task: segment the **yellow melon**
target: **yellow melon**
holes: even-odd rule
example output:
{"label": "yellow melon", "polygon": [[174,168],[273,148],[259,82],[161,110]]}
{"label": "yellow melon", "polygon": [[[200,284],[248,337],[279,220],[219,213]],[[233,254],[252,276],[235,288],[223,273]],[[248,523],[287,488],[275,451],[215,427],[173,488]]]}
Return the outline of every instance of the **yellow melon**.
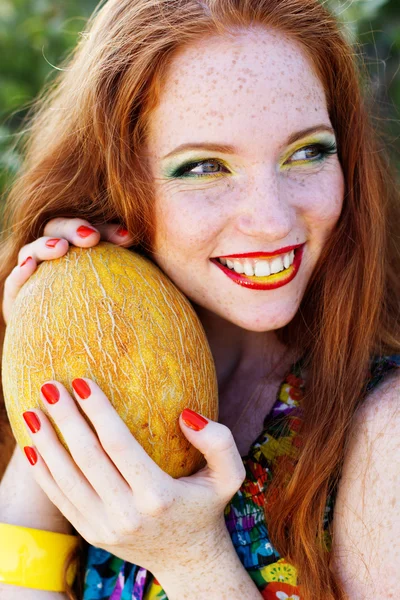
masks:
{"label": "yellow melon", "polygon": [[[205,464],[203,457],[185,438],[179,427],[178,416],[186,406],[213,420],[218,419],[218,396],[215,366],[204,330],[191,304],[162,271],[149,260],[131,251],[106,242],[89,249],[71,247],[65,257],[42,263],[18,294],[5,335],[2,365],[2,379],[6,406],[13,432],[20,447],[31,444],[22,416],[24,411],[38,406],[48,414],[47,408],[40,398],[40,387],[47,380],[58,380],[72,393],[72,379],[87,376],[99,385],[137,440],[160,467],[174,477],[189,475]],[[62,442],[66,446],[59,429],[55,427]]]}

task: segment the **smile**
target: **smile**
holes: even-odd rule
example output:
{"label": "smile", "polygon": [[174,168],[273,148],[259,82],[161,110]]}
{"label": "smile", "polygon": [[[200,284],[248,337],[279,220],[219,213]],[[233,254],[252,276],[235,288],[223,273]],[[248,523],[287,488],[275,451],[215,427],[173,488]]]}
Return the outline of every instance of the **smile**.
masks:
{"label": "smile", "polygon": [[243,255],[232,255],[224,257],[212,258],[211,261],[217,266],[233,281],[239,285],[256,290],[271,290],[284,286],[293,280],[299,270],[303,254],[304,244],[295,246],[287,247],[272,253],[252,253]]}

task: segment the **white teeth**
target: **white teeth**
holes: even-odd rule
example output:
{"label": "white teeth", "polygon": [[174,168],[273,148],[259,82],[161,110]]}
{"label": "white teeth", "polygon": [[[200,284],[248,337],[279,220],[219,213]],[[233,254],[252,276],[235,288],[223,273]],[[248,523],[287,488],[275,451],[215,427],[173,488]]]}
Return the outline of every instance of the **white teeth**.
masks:
{"label": "white teeth", "polygon": [[283,255],[275,256],[270,259],[246,259],[242,260],[236,259],[230,260],[232,259],[219,258],[220,262],[231,269],[240,274],[244,274],[248,276],[252,276],[263,277],[278,273],[285,269],[288,269],[293,264],[295,253],[293,249],[292,251]]}
{"label": "white teeth", "polygon": [[290,258],[289,254],[285,254],[283,258],[283,262],[284,266],[285,269],[289,268],[290,264]]}
{"label": "white teeth", "polygon": [[283,270],[284,269],[282,257],[278,256],[272,260],[270,265],[271,267],[271,274],[274,274],[279,272]]}
{"label": "white teeth", "polygon": [[252,264],[247,260],[245,260],[244,263],[244,271],[245,275],[250,276],[254,276],[254,269]]}
{"label": "white teeth", "polygon": [[261,260],[256,263],[255,268],[255,275],[258,276],[268,276],[271,274],[270,263],[266,260]]}
{"label": "white teeth", "polygon": [[243,265],[240,261],[235,260],[233,263],[233,267],[236,272],[240,274],[244,273],[245,269]]}

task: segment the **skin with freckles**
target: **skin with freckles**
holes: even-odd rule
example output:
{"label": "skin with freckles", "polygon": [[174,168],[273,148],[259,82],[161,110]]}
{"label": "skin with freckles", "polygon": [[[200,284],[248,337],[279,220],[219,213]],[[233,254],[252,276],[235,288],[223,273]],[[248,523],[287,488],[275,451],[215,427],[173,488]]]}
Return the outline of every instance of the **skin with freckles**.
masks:
{"label": "skin with freckles", "polygon": [[[220,393],[222,421],[232,426],[229,414],[238,403],[243,403],[243,385],[248,389],[285,353],[274,332],[285,325],[294,317],[327,237],[335,225],[341,212],[344,192],[344,179],[335,148],[335,137],[328,113],[323,88],[302,48],[281,33],[262,28],[254,28],[229,37],[208,38],[183,50],[172,59],[159,104],[150,117],[147,151],[156,191],[155,211],[156,233],[153,258],[194,304],[206,330],[216,362],[220,389],[226,389],[226,399]],[[277,289],[256,291],[235,284],[211,261],[212,257],[261,251],[270,252],[300,243],[306,243],[300,270],[291,282]],[[232,149],[191,148],[195,144],[230,145]],[[277,382],[293,357],[288,353],[276,378]],[[264,399],[262,411],[268,411],[268,399]],[[188,145],[186,149],[174,152],[177,146]]]}

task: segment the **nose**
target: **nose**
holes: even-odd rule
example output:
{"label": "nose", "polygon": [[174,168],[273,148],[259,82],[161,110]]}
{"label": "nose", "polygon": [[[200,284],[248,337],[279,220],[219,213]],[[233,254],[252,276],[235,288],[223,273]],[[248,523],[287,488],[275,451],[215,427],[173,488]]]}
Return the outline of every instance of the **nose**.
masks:
{"label": "nose", "polygon": [[257,167],[250,180],[242,191],[241,196],[242,198],[236,218],[236,228],[243,234],[268,241],[275,241],[282,240],[287,237],[293,226],[293,208],[280,182],[279,177],[272,167]]}

